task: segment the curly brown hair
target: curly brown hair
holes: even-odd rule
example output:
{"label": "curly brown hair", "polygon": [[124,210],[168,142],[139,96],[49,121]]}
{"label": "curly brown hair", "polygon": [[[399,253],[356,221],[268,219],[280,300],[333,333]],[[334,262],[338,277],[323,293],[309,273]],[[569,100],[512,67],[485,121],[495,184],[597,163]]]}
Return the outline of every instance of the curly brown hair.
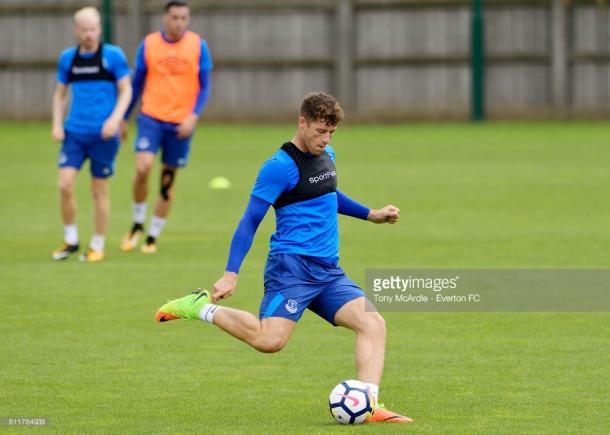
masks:
{"label": "curly brown hair", "polygon": [[331,95],[321,92],[312,92],[305,96],[300,109],[300,116],[303,116],[308,122],[315,121],[323,122],[331,126],[336,126],[344,119],[344,113],[337,99]]}

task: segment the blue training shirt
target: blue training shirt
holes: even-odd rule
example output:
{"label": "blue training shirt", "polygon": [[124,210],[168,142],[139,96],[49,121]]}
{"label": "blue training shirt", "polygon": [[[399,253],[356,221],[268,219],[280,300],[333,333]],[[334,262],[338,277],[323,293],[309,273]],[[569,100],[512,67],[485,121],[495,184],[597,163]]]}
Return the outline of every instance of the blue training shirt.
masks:
{"label": "blue training shirt", "polygon": [[[87,80],[68,83],[69,71],[76,52],[77,47],[72,47],[63,51],[59,58],[57,76],[57,81],[65,85],[70,85],[72,95],[70,109],[63,127],[68,131],[79,134],[100,134],[104,122],[114,110],[118,95],[118,88],[115,82],[104,80]],[[103,43],[102,56],[104,67],[113,74],[117,81],[129,75],[130,71],[127,59],[123,51],[117,46]],[[93,57],[96,53],[80,53],[83,58]]]}
{"label": "blue training shirt", "polygon": [[[335,191],[315,198],[295,203],[276,209],[276,231],[271,235],[269,256],[280,253],[289,253],[316,257],[329,264],[338,264],[339,256],[338,220],[337,216],[338,210],[337,195]],[[278,150],[273,156],[262,165],[251,194],[272,204],[276,201],[280,194],[295,187],[299,179],[299,172],[295,163],[289,155],[282,150]],[[328,144],[325,150],[329,155],[334,164],[335,152]]]}

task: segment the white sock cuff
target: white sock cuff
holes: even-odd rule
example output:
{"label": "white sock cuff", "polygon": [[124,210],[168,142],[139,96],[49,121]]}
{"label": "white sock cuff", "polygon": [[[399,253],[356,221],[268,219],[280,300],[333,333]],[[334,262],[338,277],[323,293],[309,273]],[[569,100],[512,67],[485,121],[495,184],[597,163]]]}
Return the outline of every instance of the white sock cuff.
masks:
{"label": "white sock cuff", "polygon": [[208,323],[213,324],[213,319],[214,315],[221,307],[217,305],[208,303],[204,305],[201,309],[199,313],[199,318],[203,321]]}
{"label": "white sock cuff", "polygon": [[133,220],[135,223],[144,224],[146,218],[147,208],[147,202],[137,203],[134,202],[132,206],[133,208]]}
{"label": "white sock cuff", "polygon": [[71,224],[67,225],[64,225],[64,242],[70,245],[77,245],[79,241],[78,236],[77,224]]}
{"label": "white sock cuff", "polygon": [[159,237],[164,226],[166,222],[166,218],[162,218],[154,215],[151,218],[150,223],[149,230],[148,234],[151,236],[155,238]]}
{"label": "white sock cuff", "polygon": [[95,234],[97,235],[92,236],[90,243],[90,248],[96,251],[102,251],[104,250],[105,242],[105,236],[103,235],[99,235]]}
{"label": "white sock cuff", "polygon": [[378,401],[379,386],[377,384],[367,383],[365,381],[365,386],[366,384],[369,388],[376,402]]}

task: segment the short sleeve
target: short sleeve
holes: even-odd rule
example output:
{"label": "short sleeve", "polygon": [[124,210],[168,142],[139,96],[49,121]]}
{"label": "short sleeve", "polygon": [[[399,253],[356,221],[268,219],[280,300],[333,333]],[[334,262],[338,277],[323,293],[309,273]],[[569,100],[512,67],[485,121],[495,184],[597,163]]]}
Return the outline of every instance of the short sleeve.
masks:
{"label": "short sleeve", "polygon": [[116,46],[112,46],[112,50],[108,50],[109,63],[111,64],[109,66],[111,71],[114,75],[117,81],[122,79],[130,74],[130,68],[125,54],[121,48]]}
{"label": "short sleeve", "polygon": [[202,38],[201,41],[200,67],[201,70],[213,70],[213,64],[211,54],[209,50],[207,42]]}
{"label": "short sleeve", "polygon": [[289,174],[284,164],[275,158],[266,161],[262,166],[257,177],[254,187],[251,194],[272,204],[276,201],[280,194],[289,188],[290,182]]}
{"label": "short sleeve", "polygon": [[69,84],[68,83],[70,66],[72,61],[72,57],[71,54],[74,50],[69,49],[64,51],[60,54],[58,62],[57,77],[57,81],[65,85]]}

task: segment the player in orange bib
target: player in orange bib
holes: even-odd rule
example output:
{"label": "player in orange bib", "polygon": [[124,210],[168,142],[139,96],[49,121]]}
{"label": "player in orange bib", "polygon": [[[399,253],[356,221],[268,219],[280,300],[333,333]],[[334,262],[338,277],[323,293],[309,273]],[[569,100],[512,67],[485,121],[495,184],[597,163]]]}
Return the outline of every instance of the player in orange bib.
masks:
{"label": "player in orange bib", "polygon": [[122,251],[133,251],[144,231],[147,209],[148,179],[157,153],[160,149],[162,163],[159,194],[146,239],[140,250],[145,253],[156,253],[156,242],[165,224],[172,201],[173,186],[178,168],[186,166],[190,149],[190,143],[197,121],[209,95],[211,78],[212,60],[206,41],[200,35],[188,30],[190,12],[188,4],[183,1],[169,1],[165,6],[162,18],[164,30],[147,35],[142,41],[138,49],[136,59],[136,69],[133,79],[134,94],[123,124],[123,132],[126,133],[126,121],[138,100],[142,96],[141,112],[138,117],[138,134],[135,142],[136,160],[136,173],[133,184],[133,225],[121,242]]}

